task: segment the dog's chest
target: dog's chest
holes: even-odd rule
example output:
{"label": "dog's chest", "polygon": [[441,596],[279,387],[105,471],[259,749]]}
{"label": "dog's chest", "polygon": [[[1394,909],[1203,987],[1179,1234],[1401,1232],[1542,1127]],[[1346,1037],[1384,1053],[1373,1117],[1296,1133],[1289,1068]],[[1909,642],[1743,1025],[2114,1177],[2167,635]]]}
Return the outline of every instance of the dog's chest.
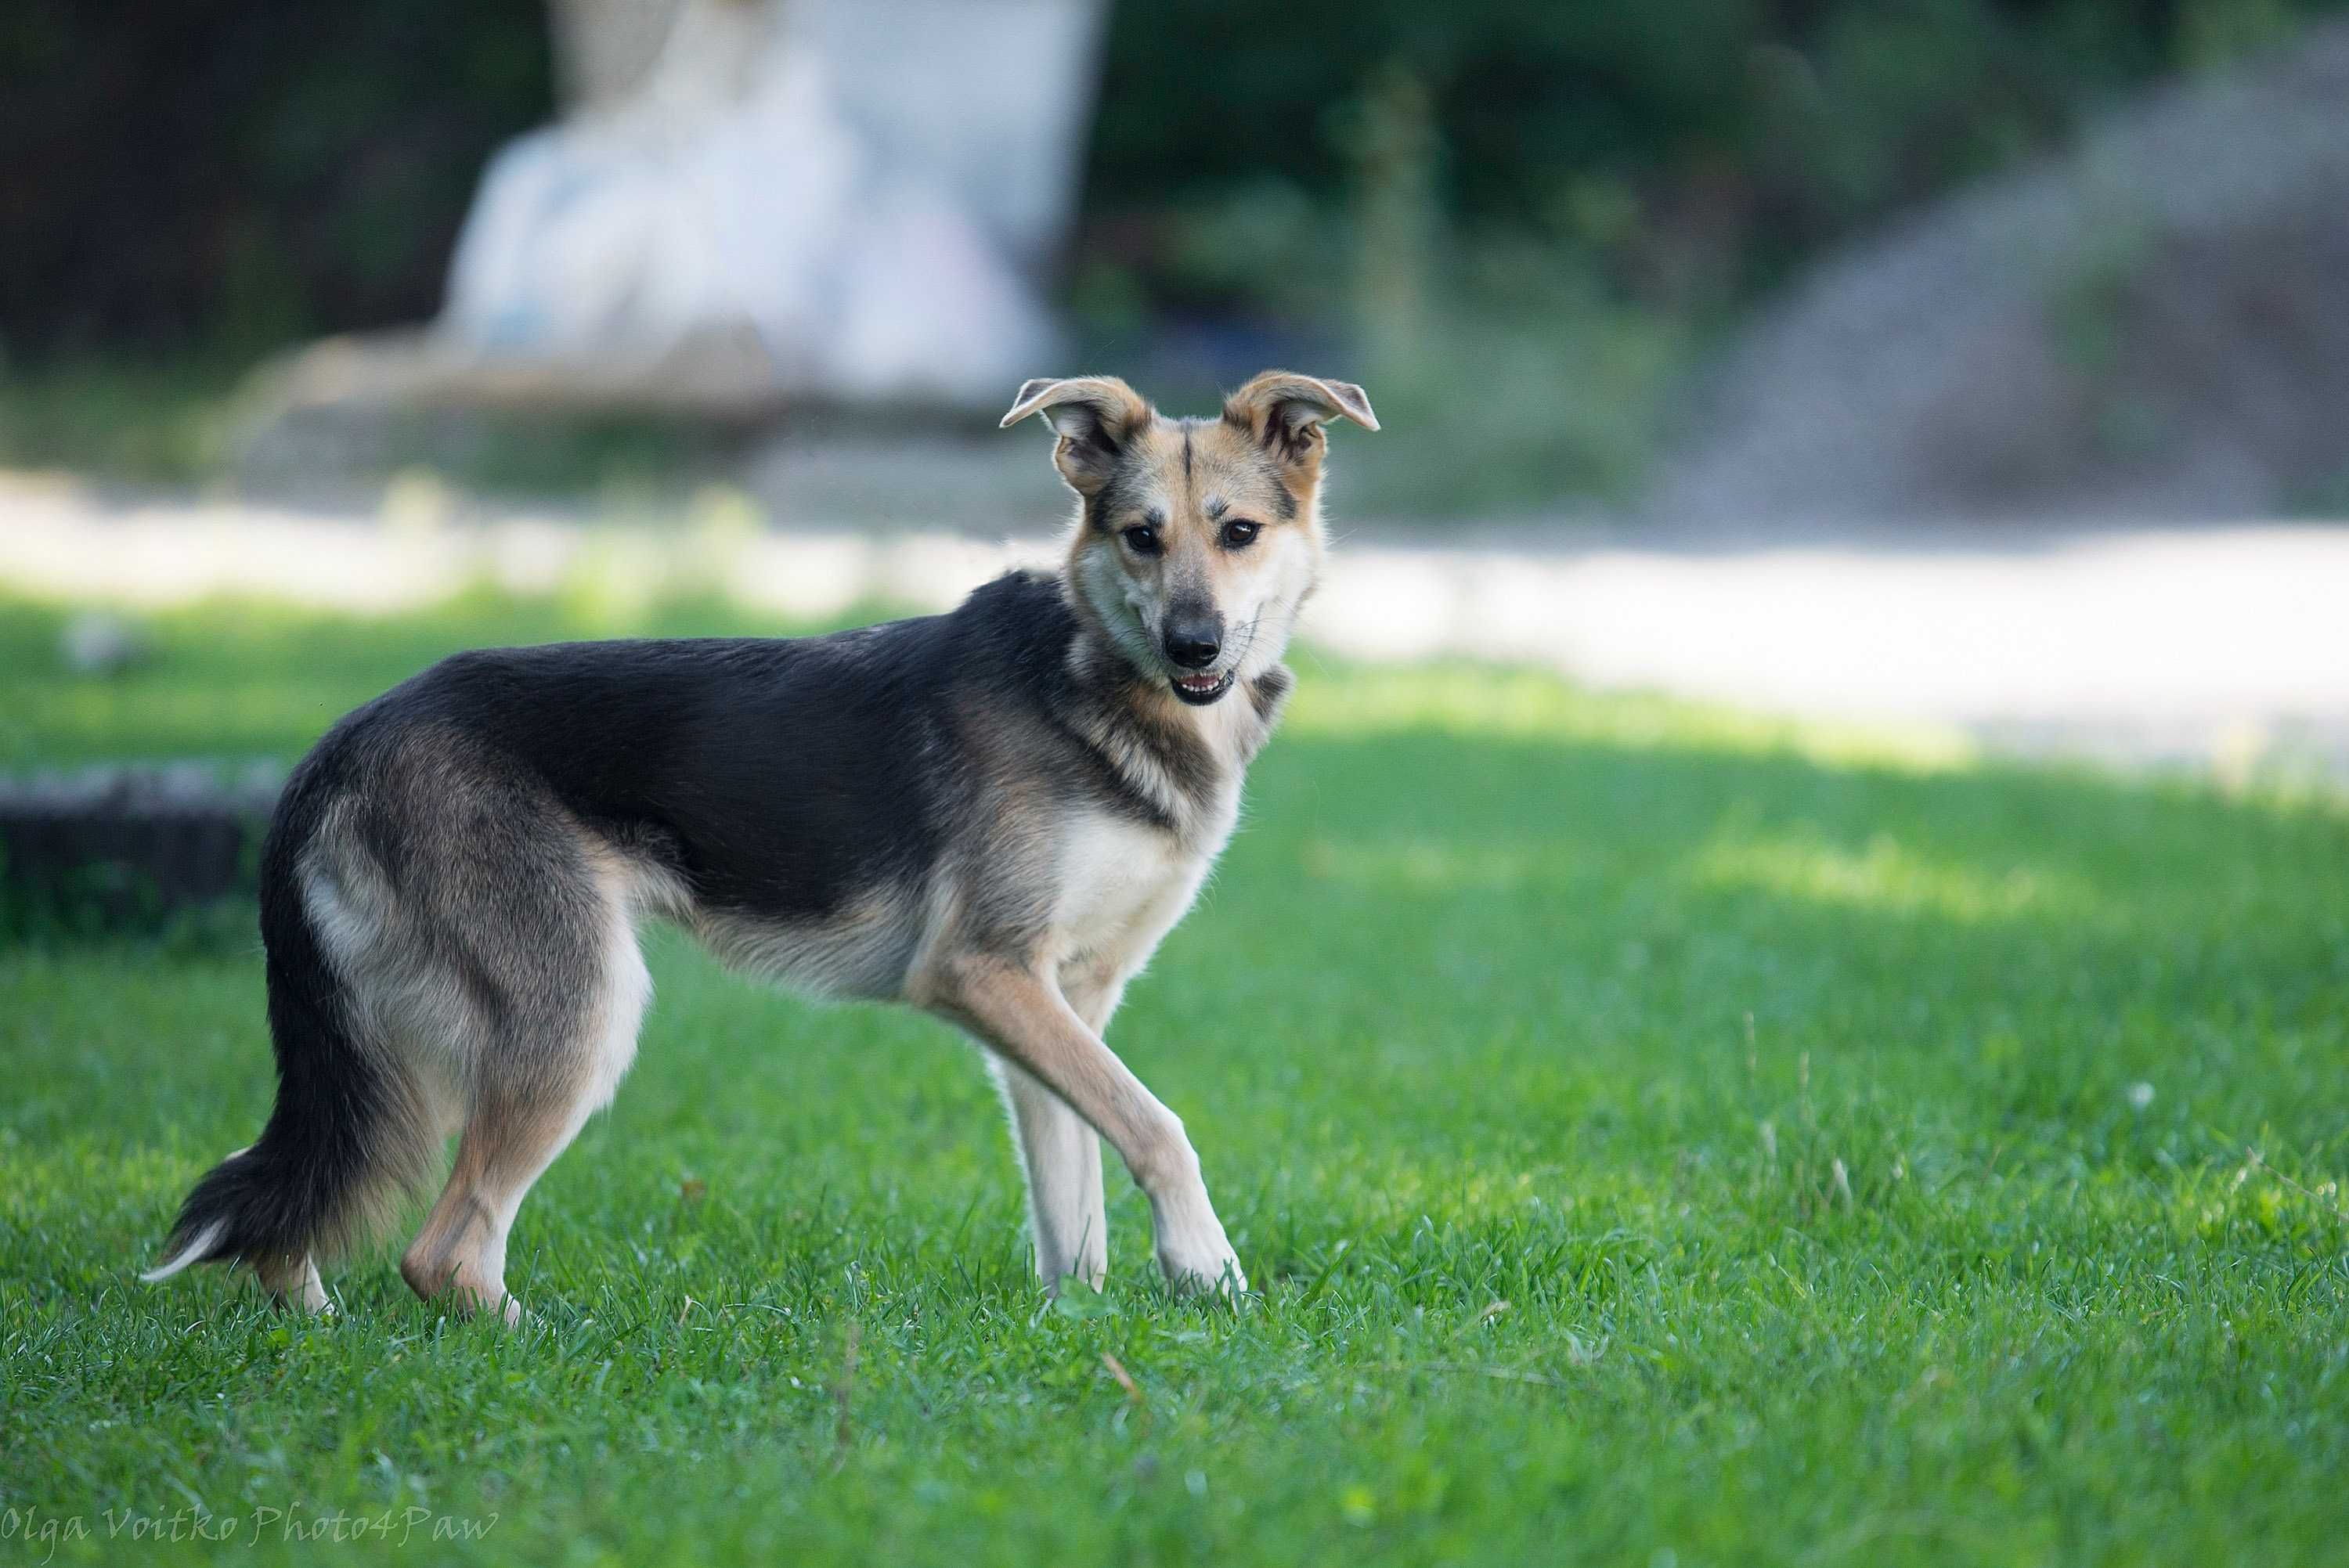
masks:
{"label": "dog's chest", "polygon": [[1136,821],[1095,814],[1072,822],[1061,847],[1056,921],[1065,952],[1094,954],[1138,944],[1154,944],[1186,909],[1213,860],[1213,853],[1190,847],[1174,835]]}

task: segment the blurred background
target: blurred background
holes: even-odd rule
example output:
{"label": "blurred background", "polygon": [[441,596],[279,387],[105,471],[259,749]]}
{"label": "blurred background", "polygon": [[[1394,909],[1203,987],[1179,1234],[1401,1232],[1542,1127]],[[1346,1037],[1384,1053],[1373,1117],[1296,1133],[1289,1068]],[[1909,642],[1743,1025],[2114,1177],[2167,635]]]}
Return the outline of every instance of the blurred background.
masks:
{"label": "blurred background", "polygon": [[[1486,657],[1795,715],[1920,727],[1972,744],[2230,770],[2349,761],[2348,535],[2349,331],[2349,18],[2333,0],[1658,0],[1647,5],[1296,0],[1272,12],[1181,0],[368,0],[302,7],[206,0],[169,7],[16,0],[0,33],[0,590],[27,606],[21,660],[100,676],[155,640],[141,616],[224,596],[380,617],[472,593],[579,593],[624,631],[629,607],[706,594],[781,624],[948,603],[1005,561],[1045,555],[1063,507],[1035,432],[992,429],[1026,376],[1111,369],[1180,411],[1276,363],[1364,383],[1386,428],[1338,438],[1331,507],[1346,535],[1312,630],[1319,646],[1353,658]],[[9,760],[45,760],[21,726]]]}
{"label": "blurred background", "polygon": [[[1363,502],[1397,518],[1611,513],[1957,516],[2325,514],[2349,500],[2340,410],[2349,395],[2344,35],[2329,0],[1665,0],[1651,6],[1298,0],[1269,19],[1201,0],[1143,5],[1093,0],[368,0],[306,10],[220,0],[167,9],[23,0],[0,25],[0,137],[13,170],[0,201],[5,459],[160,481],[260,480],[280,467],[440,465],[462,484],[562,492],[736,468],[843,408],[920,404],[925,434],[991,411],[1032,371],[1110,365],[1175,404],[1276,362],[1307,364],[1374,386],[1395,437],[1359,455]],[[377,418],[495,401],[562,428],[453,431]],[[354,334],[358,353],[243,405],[254,371]]]}

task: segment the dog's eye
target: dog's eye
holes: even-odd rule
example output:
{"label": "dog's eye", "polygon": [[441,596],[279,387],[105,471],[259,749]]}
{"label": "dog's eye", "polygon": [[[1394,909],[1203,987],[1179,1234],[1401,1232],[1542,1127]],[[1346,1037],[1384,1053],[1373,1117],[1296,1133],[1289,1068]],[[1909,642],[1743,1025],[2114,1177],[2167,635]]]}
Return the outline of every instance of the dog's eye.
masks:
{"label": "dog's eye", "polygon": [[1261,530],[1261,525],[1252,521],[1236,519],[1225,522],[1221,531],[1221,542],[1225,548],[1235,550],[1246,548],[1256,540]]}
{"label": "dog's eye", "polygon": [[1124,530],[1122,536],[1128,546],[1138,554],[1147,556],[1158,554],[1161,547],[1156,529],[1149,526],[1138,525]]}

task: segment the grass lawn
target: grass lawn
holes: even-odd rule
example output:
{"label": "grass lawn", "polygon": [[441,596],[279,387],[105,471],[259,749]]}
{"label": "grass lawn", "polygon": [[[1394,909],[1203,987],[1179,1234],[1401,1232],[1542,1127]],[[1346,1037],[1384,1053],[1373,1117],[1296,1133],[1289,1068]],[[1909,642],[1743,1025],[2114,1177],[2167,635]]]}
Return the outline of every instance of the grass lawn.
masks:
{"label": "grass lawn", "polygon": [[[136,1283],[189,1181],[259,1129],[270,1091],[258,954],[216,943],[19,946],[0,961],[0,1554],[131,1561],[132,1519],[233,1534],[221,1559],[934,1563],[2265,1563],[2336,1562],[2348,1532],[2349,811],[2069,773],[1909,760],[1884,748],[1505,672],[1330,670],[1309,658],[1293,717],[1251,779],[1251,815],[1209,893],[1133,991],[1111,1038],[1188,1124],[1258,1296],[1235,1310],[1168,1299],[1153,1278],[1143,1204],[1113,1171],[1110,1291],[1046,1310],[1028,1274],[1017,1170],[978,1062],[939,1026],[881,1009],[816,1010],[723,975],[669,935],[652,943],[659,992],[632,1078],[523,1210],[508,1274],[540,1321],[512,1335],[417,1304],[379,1253],[329,1275],[345,1311],[326,1324],[279,1316],[215,1270],[150,1289]],[[156,660],[113,684],[53,675],[54,613],[0,606],[0,763],[192,752],[293,754],[337,713],[452,645],[575,633],[579,613],[484,603],[373,625],[227,609],[163,618]],[[658,613],[657,630],[719,629],[729,614],[688,604]]]}

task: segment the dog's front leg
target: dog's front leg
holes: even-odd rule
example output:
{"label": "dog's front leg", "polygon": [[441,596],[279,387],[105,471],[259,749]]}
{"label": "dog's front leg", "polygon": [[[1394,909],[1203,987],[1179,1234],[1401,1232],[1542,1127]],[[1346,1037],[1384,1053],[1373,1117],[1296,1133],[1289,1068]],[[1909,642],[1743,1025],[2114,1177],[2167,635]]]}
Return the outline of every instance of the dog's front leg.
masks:
{"label": "dog's front leg", "polygon": [[1245,1278],[1205,1190],[1198,1160],[1177,1117],[1154,1098],[1074,1010],[1052,981],[1016,964],[972,957],[947,961],[927,976],[918,996],[923,1005],[962,1025],[1071,1107],[1116,1150],[1150,1202],[1158,1255],[1168,1280],[1178,1288],[1231,1292],[1246,1290]]}
{"label": "dog's front leg", "polygon": [[1073,1277],[1099,1290],[1106,1274],[1105,1209],[1099,1137],[1089,1124],[1041,1082],[999,1054],[989,1052],[989,1067],[1009,1111],[1027,1178],[1036,1269],[1041,1281],[1056,1294],[1061,1279]]}

